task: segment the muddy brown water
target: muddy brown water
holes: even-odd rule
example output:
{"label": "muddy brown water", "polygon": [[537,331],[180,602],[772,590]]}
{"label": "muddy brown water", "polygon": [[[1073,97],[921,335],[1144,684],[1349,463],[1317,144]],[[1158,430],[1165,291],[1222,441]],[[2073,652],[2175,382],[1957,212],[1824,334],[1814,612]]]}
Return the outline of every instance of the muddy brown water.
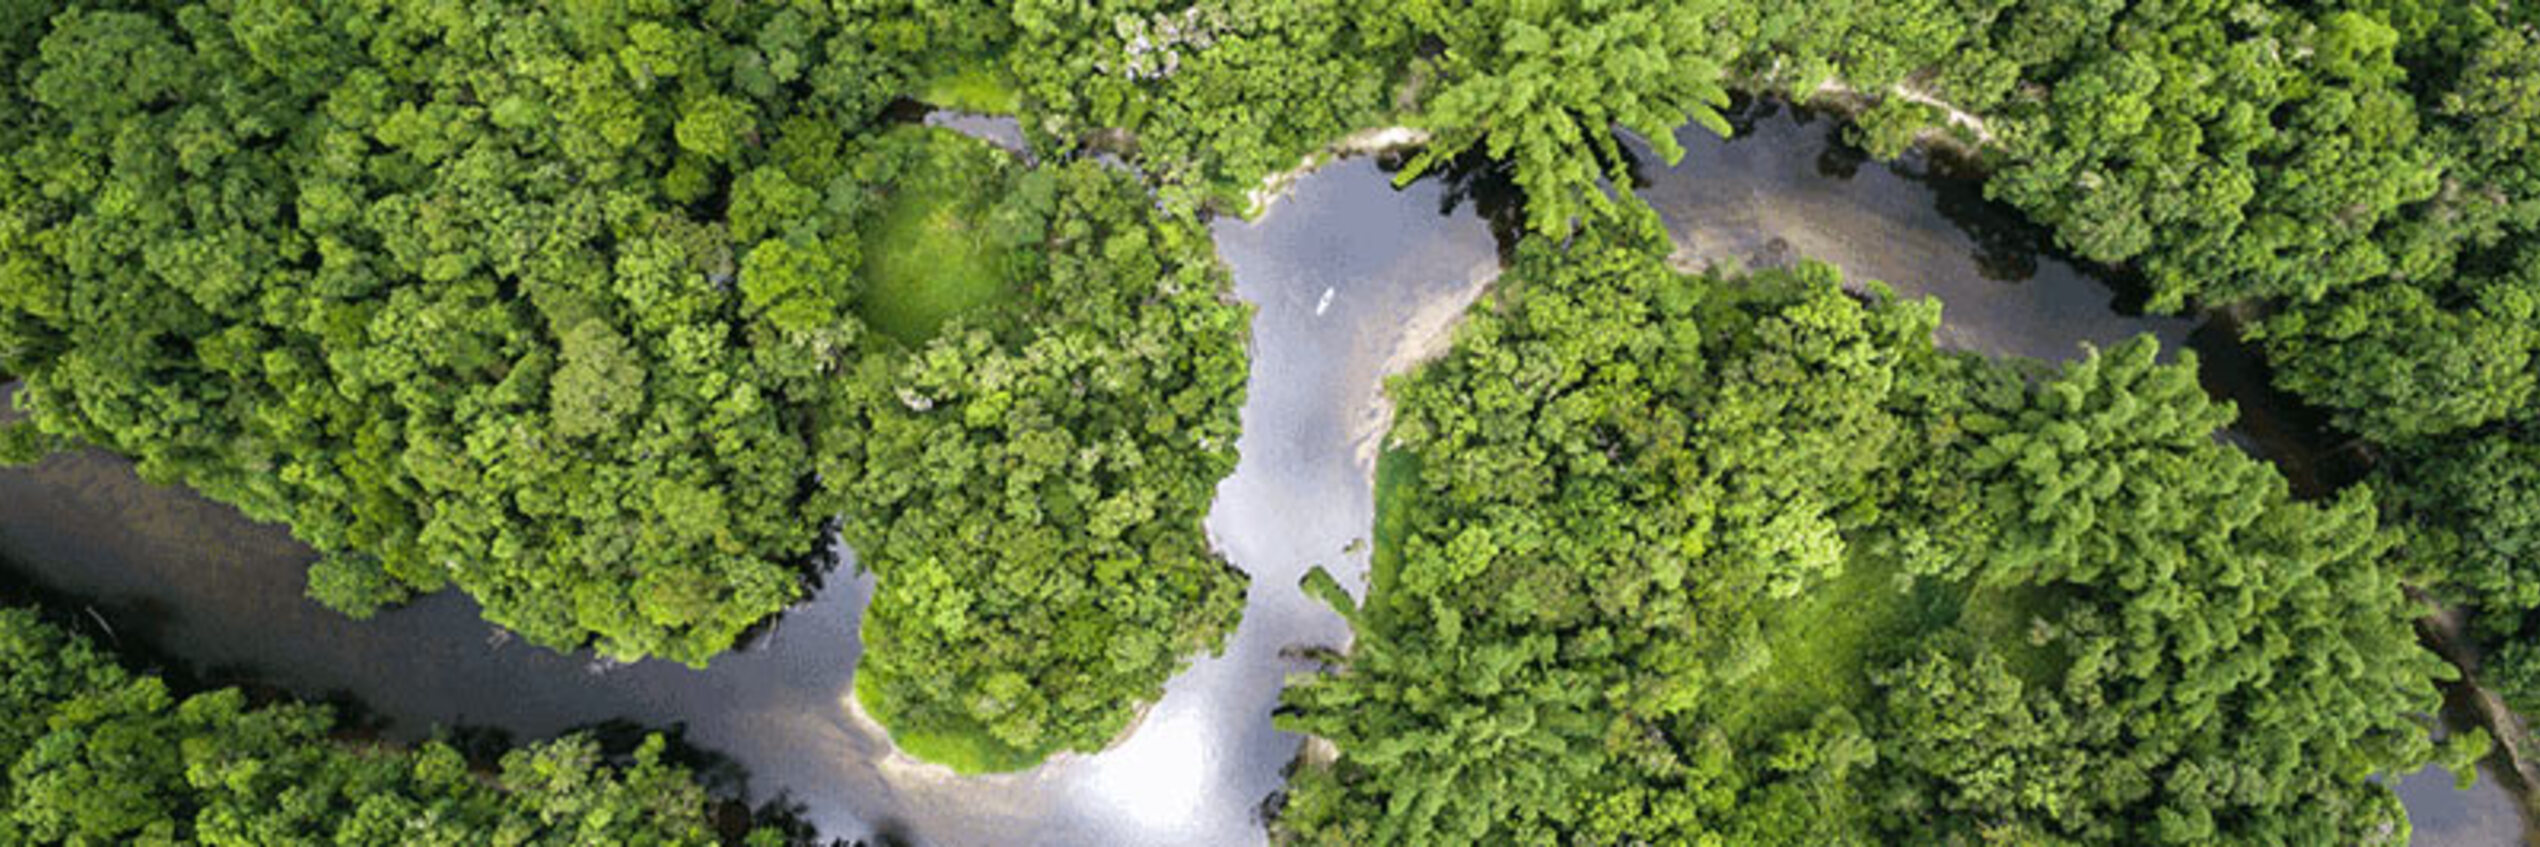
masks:
{"label": "muddy brown water", "polygon": [[[123,461],[93,451],[58,456],[32,468],[0,470],[0,554],[25,578],[95,611],[123,639],[187,663],[217,679],[256,679],[305,695],[353,702],[390,737],[417,739],[447,726],[485,727],[525,740],[613,720],[681,729],[688,744],[724,758],[724,788],[791,804],[829,836],[941,845],[1246,844],[1264,840],[1260,816],[1300,741],[1269,726],[1282,680],[1311,668],[1282,654],[1289,647],[1341,645],[1346,627],[1295,589],[1304,570],[1320,563],[1362,591],[1371,503],[1368,464],[1384,422],[1378,387],[1445,337],[1453,316],[1496,272],[1493,218],[1509,219],[1488,171],[1457,173],[1395,189],[1376,158],[1346,158],[1302,178],[1258,219],[1213,225],[1240,297],[1257,305],[1241,458],[1205,526],[1216,546],[1253,577],[1245,619],[1222,656],[1197,659],[1122,744],[1095,756],[1064,756],[1027,773],[967,779],[905,759],[849,707],[858,621],[872,584],[847,565],[749,647],[699,671],[655,661],[617,667],[519,644],[482,621],[468,598],[443,593],[356,623],[303,599],[308,551],[286,535],[186,491],[143,484]],[[2316,421],[2265,390],[2263,365],[2238,350],[2226,325],[2135,314],[2121,285],[2054,258],[2033,232],[1982,201],[1974,184],[1913,157],[1895,165],[1870,162],[1838,141],[1833,122],[1769,105],[1742,108],[1736,142],[1689,131],[1681,165],[1644,164],[1639,192],[1663,213],[1687,260],[1771,264],[1802,254],[1946,303],[1940,341],[1954,347],[2056,360],[2145,331],[2205,354],[2209,388],[2242,404],[2245,442],[2303,474],[2322,464]],[[2461,793],[2440,773],[2401,782],[2422,845],[2514,844],[2521,819],[2492,781]]]}

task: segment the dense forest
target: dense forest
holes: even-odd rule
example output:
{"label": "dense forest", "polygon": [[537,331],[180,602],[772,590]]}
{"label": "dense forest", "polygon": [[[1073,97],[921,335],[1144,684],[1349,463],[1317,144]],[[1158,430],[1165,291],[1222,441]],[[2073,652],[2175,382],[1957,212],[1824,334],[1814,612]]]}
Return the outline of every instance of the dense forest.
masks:
{"label": "dense forest", "polygon": [[2147,338],[2055,368],[1934,350],[1935,304],[1896,302],[1876,283],[1856,299],[1828,267],[1694,276],[1665,267],[1663,235],[1616,235],[1595,227],[1561,250],[1532,238],[1446,357],[1395,388],[1402,405],[1389,444],[1373,586],[1360,606],[1320,572],[1310,585],[1350,617],[1358,637],[1337,673],[1290,689],[1282,725],[1335,742],[1338,759],[1299,771],[1279,828],[1304,843],[2304,843],[2403,843],[2407,822],[2388,786],[2358,777],[2412,771],[2434,757],[2425,722],[2448,667],[2420,646],[2369,495],[2360,488],[2318,504],[2293,500],[2275,469],[2212,437],[2234,414],[2196,386],[2193,353],[2160,365]]}
{"label": "dense forest", "polygon": [[1162,216],[1133,177],[1086,162],[1025,168],[1012,154],[948,133],[893,128],[884,106],[927,83],[937,49],[892,10],[732,4],[296,3],[76,5],[10,30],[0,184],[0,370],[21,375],[28,422],[7,430],[16,459],[86,443],[133,457],[146,479],[180,482],[293,532],[324,555],[310,572],[310,595],[355,616],[450,586],[476,597],[488,620],[548,647],[702,664],[801,595],[824,561],[823,527],[841,524],[861,566],[880,574],[862,699],[915,748],[969,769],[1024,766],[1055,749],[1099,747],[1189,654],[1217,645],[1239,612],[1243,579],[1206,550],[1197,526],[1215,482],[1230,470],[1247,322],[1192,216]]}
{"label": "dense forest", "polygon": [[[1351,131],[1400,124],[1426,139],[1399,179],[1485,159],[1513,175],[1530,234],[1447,358],[1398,386],[1372,587],[1359,602],[1327,576],[1308,584],[1351,620],[1358,642],[1290,692],[1281,725],[1333,741],[1339,756],[1301,768],[1277,830],[1297,842],[2381,843],[2407,832],[2384,776],[2439,758],[2422,722],[2448,669],[2415,643],[2406,586],[2472,611],[2490,682],[2519,708],[2540,710],[2540,418],[2540,11],[2512,2],[1497,0],[571,2],[37,0],[0,7],[0,371],[24,381],[0,459],[97,446],[291,532],[319,552],[308,593],[357,617],[445,588],[473,596],[489,621],[549,648],[703,665],[807,593],[842,543],[877,579],[856,698],[911,753],[967,771],[1006,770],[1107,743],[1191,656],[1218,648],[1241,616],[1247,580],[1209,548],[1199,521],[1234,460],[1250,328],[1202,222]],[[2225,309],[2269,358],[2277,385],[2324,410],[2376,465],[2368,481],[2301,501],[2273,468],[2213,439],[2234,415],[2141,340],[2055,367],[1934,350],[1936,312],[1818,267],[1685,274],[1634,198],[1621,130],[1675,159],[1682,125],[1729,131],[1716,112],[1732,89],[1845,106],[1855,140],[1884,157],[1920,141],[1955,149],[1987,173],[1986,193],[2051,231],[2062,249],[2143,283],[2154,310]],[[550,758],[588,769],[588,745],[539,748],[492,794],[429,747],[409,767],[327,746],[322,714],[214,693],[178,702],[144,678],[60,657],[27,677],[93,680],[142,727],[252,725],[323,786],[398,780],[496,822]],[[117,809],[53,813],[47,803],[124,801],[11,773],[13,827],[47,841],[94,814],[102,840],[233,817],[181,768]],[[1013,152],[894,117],[904,98],[1013,115],[1030,149]],[[159,745],[157,763],[224,749],[211,742]],[[644,759],[626,780],[676,780]],[[67,644],[28,620],[24,644]]]}
{"label": "dense forest", "polygon": [[[2529,4],[2525,3],[2124,4],[1961,3],[1949,17],[1965,25],[1891,30],[1865,59],[1840,46],[1800,47],[1829,59],[1797,65],[1868,91],[1898,85],[1982,116],[1992,141],[1981,152],[1989,194],[2029,214],[2078,255],[2139,272],[2161,310],[2196,304],[2241,312],[2283,388],[2326,410],[2379,461],[2373,478],[2410,578],[2445,600],[2470,606],[2490,656],[2488,675],[2520,709],[2540,708],[2540,630],[2526,622],[2540,605],[2525,552],[2540,540],[2525,490],[2540,456],[2531,416],[2540,312],[2540,137],[2540,15]],[[1934,106],[1890,96],[1864,116],[1861,135],[1892,150],[1921,128],[1946,126]],[[1744,68],[1787,67],[1770,51],[1744,60]],[[1784,77],[1791,91],[1814,91],[1814,77]],[[1841,26],[1819,46],[1851,43]]]}
{"label": "dense forest", "polygon": [[132,671],[101,646],[22,607],[0,608],[0,796],[0,841],[15,844],[393,845],[786,844],[790,837],[777,828],[718,827],[716,805],[686,769],[667,761],[665,739],[649,735],[632,750],[609,753],[590,735],[569,736],[505,752],[489,771],[441,741],[404,749],[348,735],[328,707],[288,701],[258,702],[235,687],[181,694],[155,674]]}
{"label": "dense forest", "polygon": [[[1186,656],[1218,646],[1241,614],[1245,579],[1210,550],[1198,529],[1217,482],[1232,471],[1248,312],[1222,296],[1228,283],[1203,230],[1186,218],[1157,218],[1132,177],[1086,161],[1001,175],[1008,155],[975,141],[935,129],[890,191],[953,197],[984,208],[936,208],[981,240],[983,289],[1013,300],[907,336],[932,338],[914,352],[887,343],[831,377],[833,397],[821,413],[820,475],[846,517],[843,537],[883,578],[862,630],[868,654],[856,677],[860,700],[914,753],[967,771],[1025,767],[1057,749],[1097,750],[1129,724],[1135,702],[1153,699]],[[928,249],[906,274],[871,274],[875,287],[911,278],[902,291],[943,286],[952,249]],[[909,201],[884,199],[886,224]]]}

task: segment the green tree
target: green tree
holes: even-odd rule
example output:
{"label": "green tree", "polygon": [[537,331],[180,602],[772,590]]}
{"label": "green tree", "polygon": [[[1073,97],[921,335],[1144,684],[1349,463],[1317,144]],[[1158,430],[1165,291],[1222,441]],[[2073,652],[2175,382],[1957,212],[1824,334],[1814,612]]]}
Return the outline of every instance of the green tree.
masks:
{"label": "green tree", "polygon": [[1300,765],[1275,832],[1297,843],[2378,843],[2405,840],[2405,816],[2383,778],[2413,770],[2435,757],[2423,723],[2444,665],[2418,644],[2370,495],[2358,489],[2327,503],[2294,502],[2274,469],[2212,437],[2233,415],[2198,389],[2192,356],[2164,365],[2146,338],[2053,370],[1932,350],[1933,311],[1889,300],[1877,285],[1856,300],[1826,268],[1691,277],[1666,268],[1661,240],[1589,227],[1564,252],[1532,239],[1444,357],[1393,388],[1400,406],[1388,449],[1416,457],[1414,477],[1384,495],[1399,531],[1382,535],[1364,609],[1318,580],[1354,626],[1354,644],[1334,672],[1290,687],[1279,724],[1332,742],[1338,757]]}
{"label": "green tree", "polygon": [[1690,119],[1724,136],[1731,130],[1716,110],[1727,104],[1703,19],[1708,3],[1682,2],[1630,3],[1609,1],[1452,3],[1417,0],[1396,7],[1414,30],[1441,40],[1446,48],[1423,69],[1437,78],[1435,93],[1425,94],[1416,124],[1432,132],[1432,139],[1395,178],[1400,185],[1473,148],[1514,166],[1518,185],[1526,191],[1529,228],[1555,237],[1569,233],[1578,218],[1611,218],[1617,210],[1600,181],[1628,194],[1629,179],[1613,131],[1627,128],[1645,137],[1670,165],[1684,155],[1674,131]]}

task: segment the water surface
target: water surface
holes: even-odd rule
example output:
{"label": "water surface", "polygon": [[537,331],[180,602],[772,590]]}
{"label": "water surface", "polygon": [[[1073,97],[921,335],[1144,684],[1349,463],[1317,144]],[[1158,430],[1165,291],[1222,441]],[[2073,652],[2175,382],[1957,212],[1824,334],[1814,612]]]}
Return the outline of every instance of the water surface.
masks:
{"label": "water surface", "polygon": [[845,566],[748,650],[716,659],[705,672],[659,661],[616,667],[515,642],[480,619],[476,604],[457,593],[437,594],[357,623],[305,600],[305,567],[314,555],[279,527],[257,524],[185,490],[143,484],[124,461],[92,450],[57,456],[33,468],[0,470],[0,556],[52,591],[88,599],[118,634],[226,678],[261,680],[310,696],[359,702],[389,737],[415,739],[447,726],[491,727],[525,740],[612,720],[684,729],[688,743],[728,758],[755,800],[782,795],[828,835],[953,845],[1235,845],[1265,841],[1259,809],[1279,788],[1299,741],[1269,726],[1283,678],[1307,665],[1281,657],[1288,646],[1342,644],[1348,633],[1338,617],[1311,604],[1295,586],[1306,567],[1323,563],[1346,575],[1364,570],[1364,555],[1342,552],[1372,521],[1364,455],[1380,380],[1415,325],[1442,326],[1497,267],[1490,228],[1435,180],[1396,190],[1370,160],[1355,158],[1308,176],[1258,221],[1214,225],[1241,298],[1258,305],[1241,458],[1206,526],[1231,561],[1252,575],[1249,607],[1227,650],[1176,678],[1127,742],[1096,756],[1064,755],[1029,773],[966,779],[894,755],[884,735],[849,709],[858,625],[872,582]]}
{"label": "water surface", "polygon": [[[895,756],[880,733],[848,708],[859,618],[872,584],[845,566],[753,646],[699,671],[655,661],[615,668],[513,642],[480,620],[471,600],[446,593],[355,623],[303,599],[308,551],[286,535],[187,492],[140,483],[122,461],[87,451],[0,473],[0,555],[54,590],[90,599],[120,636],[234,678],[267,680],[308,696],[358,701],[391,737],[420,738],[437,726],[490,726],[526,740],[615,719],[684,730],[689,743],[725,757],[755,799],[784,796],[829,835],[951,845],[1243,845],[1265,840],[1259,817],[1300,743],[1269,724],[1282,680],[1310,666],[1282,655],[1290,646],[1341,646],[1346,626],[1295,589],[1301,573],[1320,563],[1363,592],[1372,449],[1383,428],[1378,386],[1433,346],[1497,267],[1488,170],[1455,172],[1396,190],[1377,161],[1353,157],[1304,177],[1260,218],[1212,225],[1240,297],[1257,306],[1241,459],[1205,524],[1216,547],[1253,578],[1245,618],[1222,656],[1197,660],[1122,745],[1096,756],[1064,756],[1025,774],[966,779]],[[1640,193],[1660,210],[1688,262],[1780,263],[1802,254],[1946,303],[1939,341],[1954,348],[2058,360],[2144,332],[2205,353],[2208,389],[2241,402],[2244,438],[2302,479],[2318,454],[2317,422],[2267,389],[2263,364],[2240,350],[2225,322],[2139,316],[2106,274],[2056,259],[2038,235],[1925,161],[1875,164],[1834,139],[1834,124],[1766,104],[1742,109],[1735,142],[1689,130],[1684,163],[1642,167]],[[2520,826],[2510,799],[2489,784],[2465,794],[2434,773],[2401,783],[2423,845],[2507,844]]]}
{"label": "water surface", "polygon": [[[1835,265],[1850,283],[1882,280],[1903,297],[1938,297],[1944,316],[1935,341],[1947,348],[2060,362],[2144,333],[2159,339],[2165,360],[2188,348],[2198,354],[2201,381],[2210,395],[2236,403],[2241,416],[2226,438],[2277,464],[2300,495],[2317,496],[2360,478],[2368,468],[2353,445],[2330,433],[2324,414],[2275,389],[2263,358],[2238,340],[2237,323],[2229,315],[2161,316],[2141,313],[2142,295],[2119,270],[2084,265],[2057,254],[2046,234],[2020,220],[2015,211],[1983,200],[1980,181],[1917,153],[1882,164],[1842,141],[1839,121],[1769,101],[1741,102],[1730,116],[1739,133],[1728,141],[1694,126],[1677,133],[1686,156],[1672,167],[1660,162],[1644,142],[1626,139],[1636,159],[1634,190],[1661,213],[1683,263],[1777,266],[1805,257]],[[2428,847],[2497,847],[2525,843],[2525,824],[2514,797],[2487,774],[2468,792],[2455,789],[2451,773],[2431,766],[2401,781],[2397,790],[2412,815],[2416,844]]]}

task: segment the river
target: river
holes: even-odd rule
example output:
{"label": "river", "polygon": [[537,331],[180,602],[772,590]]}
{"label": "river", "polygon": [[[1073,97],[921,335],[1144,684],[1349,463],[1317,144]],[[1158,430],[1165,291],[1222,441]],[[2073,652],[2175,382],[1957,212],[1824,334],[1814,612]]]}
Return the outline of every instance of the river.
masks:
{"label": "river", "polygon": [[[1198,659],[1121,745],[1095,756],[1066,755],[1025,774],[966,779],[903,758],[849,706],[858,621],[872,584],[846,565],[752,645],[699,671],[657,661],[614,667],[513,642],[480,620],[471,600],[445,593],[354,623],[303,599],[307,551],[286,535],[182,490],[144,484],[121,461],[92,451],[55,457],[33,468],[0,471],[0,555],[32,582],[91,603],[120,639],[172,656],[217,678],[268,682],[308,696],[356,702],[389,737],[418,738],[446,725],[491,728],[524,740],[611,720],[682,729],[685,742],[726,761],[709,774],[760,802],[781,797],[829,836],[918,844],[1248,844],[1263,840],[1260,815],[1299,743],[1268,723],[1282,680],[1311,666],[1283,655],[1290,646],[1343,644],[1346,627],[1295,589],[1301,573],[1319,563],[1363,591],[1373,448],[1384,426],[1380,382],[1441,344],[1454,317],[1496,271],[1493,219],[1507,220],[1490,173],[1458,173],[1394,189],[1375,158],[1345,158],[1304,177],[1257,219],[1212,225],[1240,297],[1258,306],[1240,460],[1205,526],[1216,547],[1253,577],[1245,619],[1222,656]],[[1734,259],[1754,266],[1805,254],[1947,303],[1941,341],[1951,347],[2058,359],[2144,331],[2204,351],[2218,373],[2208,387],[2242,402],[2252,445],[2285,461],[2316,425],[2264,390],[2262,371],[2209,322],[2133,316],[2107,284],[2040,253],[2035,235],[1977,199],[1974,187],[1911,158],[1895,167],[1867,161],[1831,139],[1832,124],[1766,105],[1740,110],[1738,141],[1688,131],[1683,164],[1642,168],[1640,193],[1661,210],[1689,262]],[[2519,822],[2509,799],[2488,787],[2462,794],[2434,773],[2401,784],[2425,845],[2512,844]]]}
{"label": "river", "polygon": [[[1728,261],[1756,267],[1808,257],[1842,268],[1848,282],[1884,280],[1902,297],[1933,296],[1944,304],[1937,342],[1951,348],[2059,362],[2079,356],[2085,343],[2103,347],[2146,332],[2160,339],[2166,360],[2185,348],[2198,353],[2201,381],[2210,395],[2237,403],[2241,419],[2225,437],[2276,463],[2299,493],[2317,494],[2356,480],[2367,468],[2327,430],[2325,416],[2273,388],[2260,358],[2241,343],[2230,315],[2145,316],[2140,293],[2127,290],[2121,275],[2077,266],[2054,255],[2045,236],[2007,208],[1983,200],[1980,180],[1916,153],[1884,164],[1841,142],[1838,121],[1768,101],[1742,102],[1730,116],[1738,136],[1729,142],[1694,127],[1677,134],[1687,154],[1672,168],[1659,163],[1646,144],[1634,141],[1635,191],[1661,213],[1686,265]],[[2409,809],[2419,847],[2498,847],[2529,843],[2528,826],[2514,799],[2489,772],[2470,791],[2456,791],[2451,773],[2432,767],[2401,781],[2397,791]]]}

